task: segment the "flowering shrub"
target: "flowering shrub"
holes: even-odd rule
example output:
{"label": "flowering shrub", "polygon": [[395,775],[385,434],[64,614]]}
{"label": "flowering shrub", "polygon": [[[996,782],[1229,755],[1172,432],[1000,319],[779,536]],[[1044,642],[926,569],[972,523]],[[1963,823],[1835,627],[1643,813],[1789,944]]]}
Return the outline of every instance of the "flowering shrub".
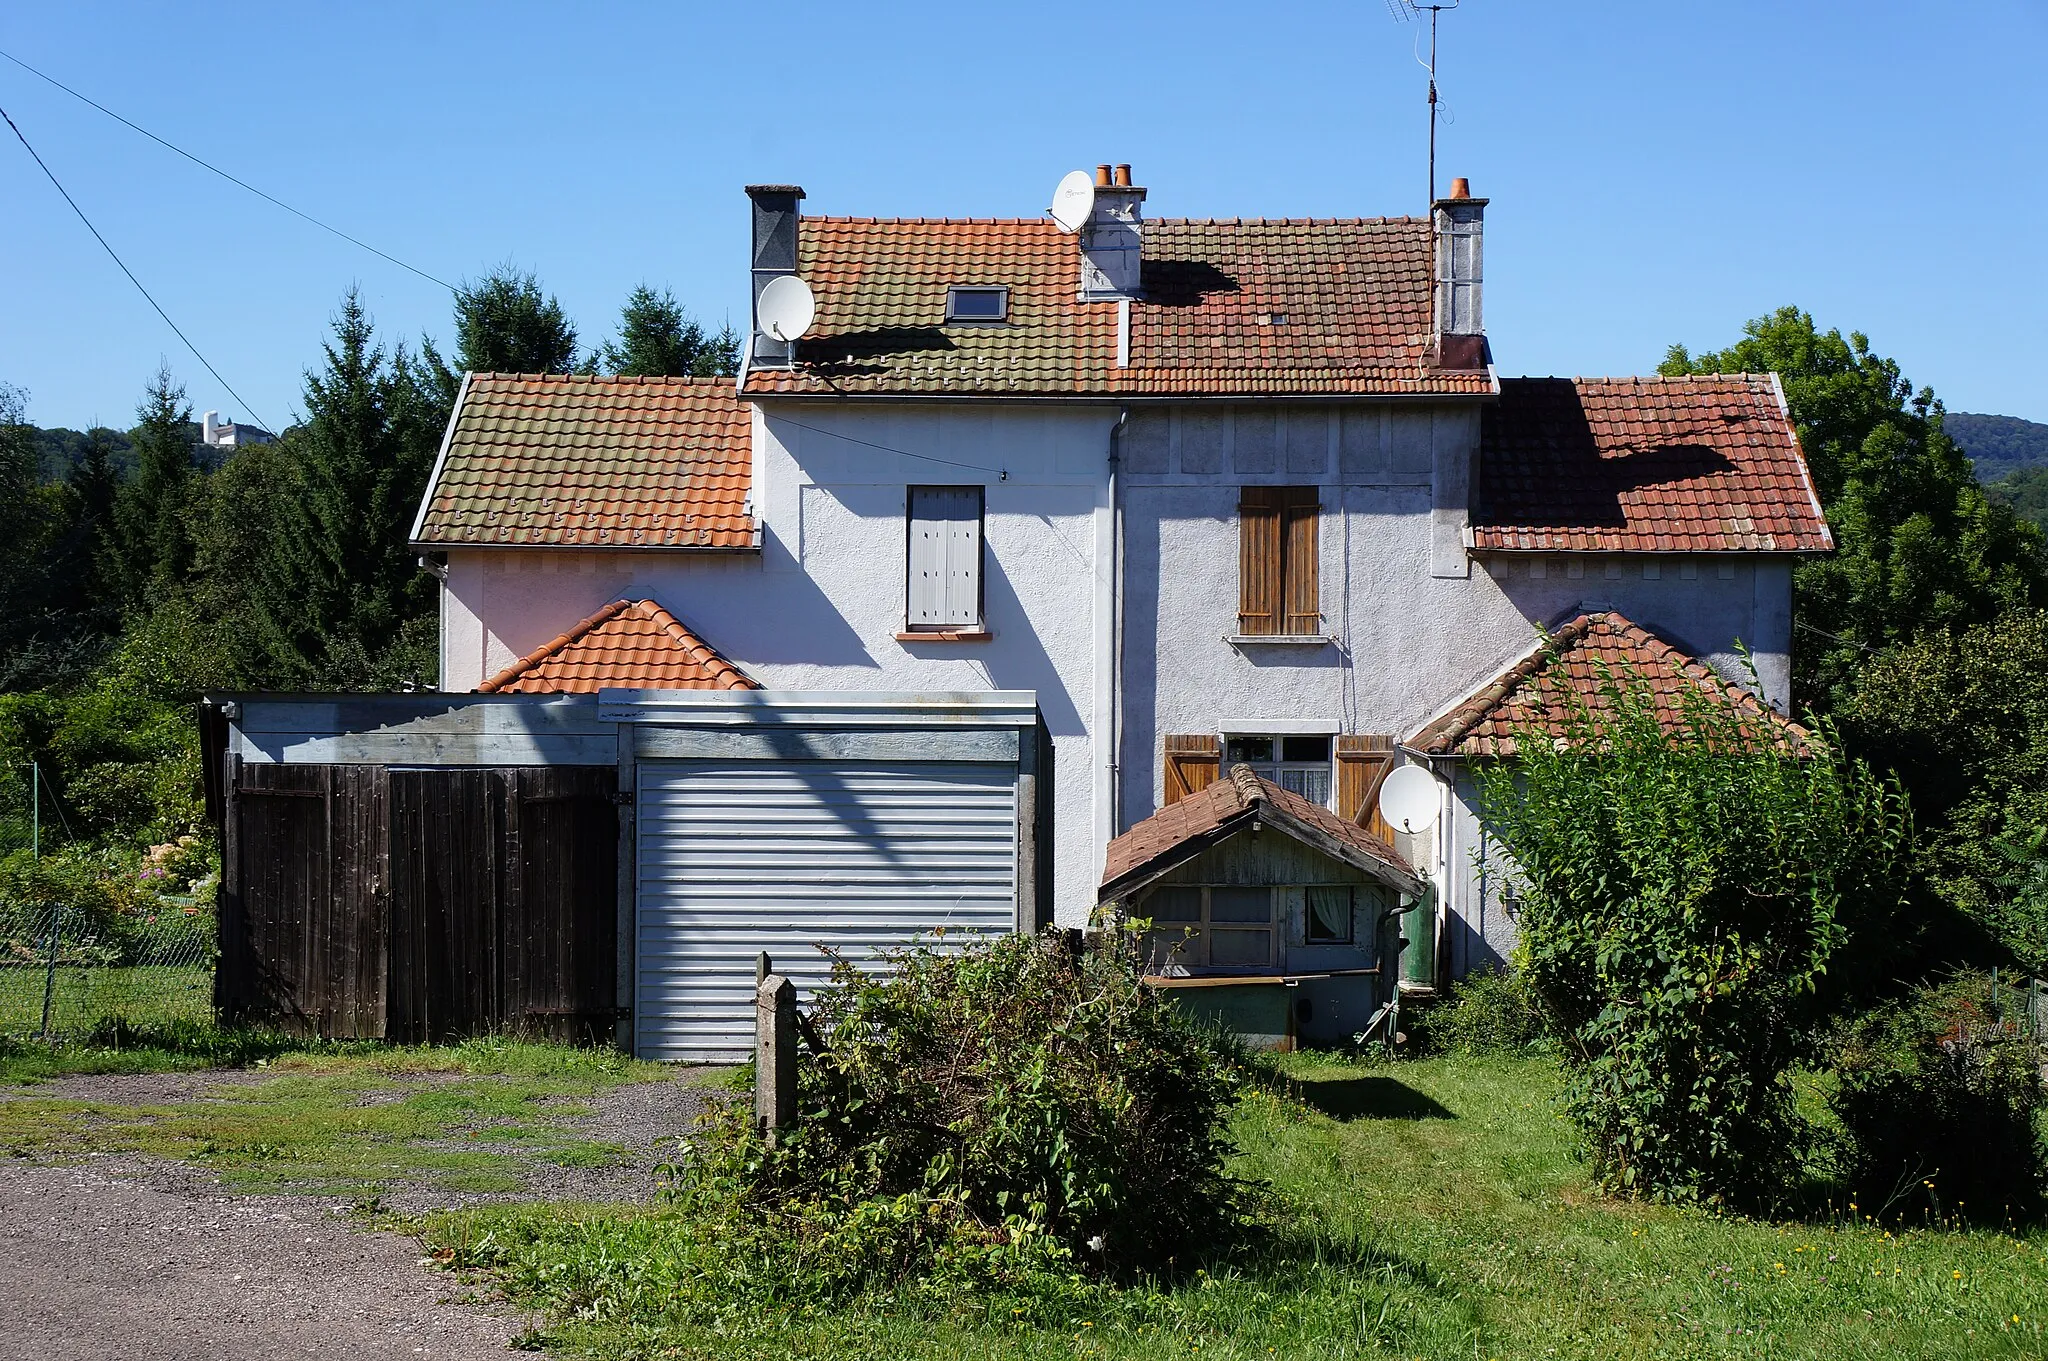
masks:
{"label": "flowering shrub", "polygon": [[1566,715],[1563,738],[1533,729],[1518,735],[1516,760],[1479,771],[1486,818],[1511,853],[1525,886],[1521,914],[1528,983],[1561,1045],[1567,1104],[1602,1182],[1614,1191],[1669,1199],[1750,1200],[1777,1192],[1805,1142],[1787,1072],[1811,1051],[1830,1002],[1824,985],[1847,940],[1889,926],[1900,904],[1910,826],[1901,794],[1839,755],[1826,733],[1796,740],[1714,698],[1679,673],[1677,732],[1667,731],[1649,678],[1611,670],[1593,704],[1570,690],[1555,696]]}
{"label": "flowering shrub", "polygon": [[713,1114],[677,1171],[680,1196],[700,1208],[734,1204],[771,1223],[811,1261],[838,1260],[850,1280],[889,1281],[929,1274],[1007,1278],[1044,1270],[1105,1276],[1157,1268],[1227,1241],[1240,1220],[1243,1187],[1225,1175],[1223,1123],[1238,1089],[1228,1059],[1157,992],[1143,985],[1129,943],[1107,942],[1081,951],[1051,935],[1006,938],[956,951],[921,949],[899,955],[886,974],[866,974],[841,961],[806,1019],[816,1042],[799,1059],[799,1124],[771,1149],[754,1132],[748,1111],[737,1103]]}

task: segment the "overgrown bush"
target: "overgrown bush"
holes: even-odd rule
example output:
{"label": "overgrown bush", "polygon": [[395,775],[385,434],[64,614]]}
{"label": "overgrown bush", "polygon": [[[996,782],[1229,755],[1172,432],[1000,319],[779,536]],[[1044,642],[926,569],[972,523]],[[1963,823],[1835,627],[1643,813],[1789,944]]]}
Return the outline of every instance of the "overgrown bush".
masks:
{"label": "overgrown bush", "polygon": [[1614,1191],[1670,1199],[1752,1201],[1777,1191],[1804,1142],[1787,1071],[1810,1052],[1829,1007],[1828,974],[1852,936],[1881,927],[1897,909],[1910,828],[1902,796],[1841,755],[1824,732],[1804,738],[1712,693],[1681,670],[1655,677],[1603,667],[1593,698],[1556,686],[1547,700],[1564,725],[1562,737],[1532,725],[1517,735],[1516,759],[1479,771],[1485,816],[1519,867],[1527,980],[1562,1047],[1568,1106],[1602,1184]]}
{"label": "overgrown bush", "polygon": [[2035,1215],[2043,1205],[2043,1154],[2038,1123],[2044,1109],[2043,1051],[2026,1013],[2024,994],[1982,973],[1964,973],[1918,991],[1902,1005],[1878,1009],[1845,1028],[1837,1058],[1838,1085],[1830,1100],[1846,1134],[1850,1182],[1863,1211],[1886,1219],[1918,1212],[1940,1218],[2002,1219]]}
{"label": "overgrown bush", "polygon": [[863,973],[842,960],[806,1018],[812,1038],[799,1063],[799,1125],[770,1149],[739,1102],[713,1115],[678,1170],[679,1195],[699,1211],[735,1210],[734,1223],[768,1229],[816,1271],[831,1262],[835,1289],[894,1282],[917,1276],[1013,1280],[1039,1272],[1108,1276],[1167,1268],[1177,1259],[1226,1244],[1241,1218],[1244,1188],[1226,1175],[1223,1123],[1239,1086],[1230,1060],[1141,978],[1129,945],[1107,942],[1081,951],[1048,934],[976,944],[958,952],[918,948],[893,959],[886,974]]}
{"label": "overgrown bush", "polygon": [[1511,1056],[1529,1053],[1545,1040],[1544,1017],[1523,973],[1504,969],[1476,972],[1455,985],[1442,1002],[1430,1008],[1407,1028],[1417,1032],[1417,1048],[1426,1053],[1463,1053],[1484,1056]]}

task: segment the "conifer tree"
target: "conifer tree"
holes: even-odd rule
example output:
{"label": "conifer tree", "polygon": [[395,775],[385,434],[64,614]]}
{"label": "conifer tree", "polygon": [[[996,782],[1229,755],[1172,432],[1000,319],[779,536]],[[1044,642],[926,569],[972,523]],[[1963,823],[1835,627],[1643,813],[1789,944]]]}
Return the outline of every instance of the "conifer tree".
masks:
{"label": "conifer tree", "polygon": [[112,520],[111,582],[125,610],[140,608],[150,591],[180,581],[191,563],[191,542],[185,515],[195,479],[190,405],[166,363],[160,366],[138,408],[138,423],[131,435],[136,463],[134,477],[121,487],[115,501]]}
{"label": "conifer tree", "polygon": [[711,335],[668,293],[643,284],[635,288],[622,309],[618,339],[606,343],[594,358],[598,370],[623,376],[685,376],[708,377],[735,373],[739,338],[729,325],[716,335]]}
{"label": "conifer tree", "polygon": [[557,299],[543,293],[534,275],[503,265],[476,282],[466,282],[456,293],[456,360],[458,371],[563,374],[573,371],[577,353],[577,333]]}

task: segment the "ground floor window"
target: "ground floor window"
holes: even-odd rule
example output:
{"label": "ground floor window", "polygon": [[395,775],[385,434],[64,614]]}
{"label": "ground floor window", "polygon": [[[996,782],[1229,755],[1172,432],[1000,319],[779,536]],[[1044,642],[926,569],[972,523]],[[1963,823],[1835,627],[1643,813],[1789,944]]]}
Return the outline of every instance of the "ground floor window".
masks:
{"label": "ground floor window", "polygon": [[1145,942],[1147,969],[1268,968],[1274,964],[1276,940],[1275,889],[1265,886],[1167,886],[1154,891],[1139,910],[1154,922]]}
{"label": "ground floor window", "polygon": [[1332,738],[1328,735],[1233,735],[1225,739],[1224,768],[1245,764],[1259,776],[1318,805],[1330,806],[1332,787]]}

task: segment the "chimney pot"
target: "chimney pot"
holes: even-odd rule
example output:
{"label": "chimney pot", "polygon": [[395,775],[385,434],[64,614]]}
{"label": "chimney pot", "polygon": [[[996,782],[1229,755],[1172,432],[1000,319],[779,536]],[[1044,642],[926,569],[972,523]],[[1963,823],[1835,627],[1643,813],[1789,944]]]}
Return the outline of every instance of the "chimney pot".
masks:
{"label": "chimney pot", "polygon": [[1129,187],[1132,183],[1131,166],[1127,163],[1115,165],[1114,174],[1114,185],[1120,187]]}
{"label": "chimney pot", "polygon": [[1462,200],[1471,198],[1469,181],[1468,177],[1454,177],[1448,197],[1454,200]]}
{"label": "chimney pot", "polygon": [[1095,181],[1098,187],[1109,187],[1112,183],[1112,167],[1104,162],[1096,167]]}

